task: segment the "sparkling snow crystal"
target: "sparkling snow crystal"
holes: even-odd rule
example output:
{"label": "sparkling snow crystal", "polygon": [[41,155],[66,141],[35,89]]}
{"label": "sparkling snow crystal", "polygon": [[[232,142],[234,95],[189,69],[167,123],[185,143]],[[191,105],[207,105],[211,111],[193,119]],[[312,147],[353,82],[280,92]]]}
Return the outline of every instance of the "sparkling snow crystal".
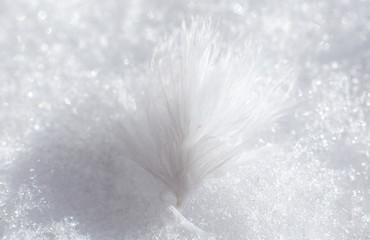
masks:
{"label": "sparkling snow crystal", "polygon": [[[0,239],[258,239],[370,239],[370,95],[369,2],[341,0],[315,1],[226,1],[171,1],[119,0],[97,1],[1,0],[0,8]],[[216,86],[206,94],[216,97],[208,103],[204,98],[182,96],[200,109],[190,111],[197,120],[212,119],[215,130],[210,131],[217,139],[217,148],[209,155],[209,162],[220,152],[242,143],[243,148],[239,149],[232,165],[198,182],[192,180],[196,174],[177,175],[180,185],[173,184],[171,173],[168,181],[155,181],[151,172],[159,172],[155,159],[145,168],[140,156],[150,157],[150,149],[139,149],[150,146],[148,135],[138,135],[149,110],[153,115],[149,119],[149,126],[167,131],[169,121],[161,106],[159,75],[164,82],[189,74],[198,78],[204,73],[228,87],[243,75],[249,76],[248,68],[262,80],[248,88],[239,87],[225,93],[229,98],[243,99],[243,91],[261,96],[273,88],[274,81],[282,81],[281,89],[273,93],[265,105],[255,104],[236,111],[231,110],[225,101],[219,101],[223,87]],[[229,117],[251,111],[263,111],[260,106],[265,106],[264,115],[272,119],[259,118],[244,131],[241,122],[232,132]],[[224,110],[223,121],[213,122],[216,113],[206,107],[216,101]],[[197,127],[208,134],[206,124],[190,121],[193,140],[200,138],[196,133]],[[183,55],[194,57],[193,73],[183,65]],[[188,94],[186,86],[180,87],[171,84],[163,86],[176,89],[179,94]],[[169,149],[169,139],[153,142]],[[181,197],[182,206],[176,209],[176,197]],[[195,23],[193,19],[206,19],[204,25]],[[184,47],[184,37],[190,39],[190,47]],[[136,137],[139,145],[126,145]],[[197,161],[190,173],[201,167]],[[181,184],[183,191],[175,192]],[[193,149],[204,147],[192,144]]]}

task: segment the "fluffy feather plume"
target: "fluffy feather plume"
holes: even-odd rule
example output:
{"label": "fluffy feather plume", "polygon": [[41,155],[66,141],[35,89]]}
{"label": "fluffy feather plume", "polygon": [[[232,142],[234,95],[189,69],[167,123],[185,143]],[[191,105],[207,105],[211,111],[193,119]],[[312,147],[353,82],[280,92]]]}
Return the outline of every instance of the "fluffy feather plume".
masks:
{"label": "fluffy feather plume", "polygon": [[142,121],[136,121],[132,126],[124,128],[124,140],[126,156],[139,164],[170,192],[176,196],[178,207],[190,192],[197,188],[205,179],[220,176],[231,168],[246,161],[248,157],[248,150],[255,141],[257,134],[271,125],[281,113],[286,103],[288,92],[291,84],[283,77],[279,78],[272,75],[258,59],[259,48],[253,50],[250,43],[243,52],[236,52],[233,43],[223,42],[211,22],[195,19],[189,28],[184,23],[181,30],[177,32],[162,44],[155,53],[152,62],[152,71],[150,77],[150,86],[146,92],[145,114]]}

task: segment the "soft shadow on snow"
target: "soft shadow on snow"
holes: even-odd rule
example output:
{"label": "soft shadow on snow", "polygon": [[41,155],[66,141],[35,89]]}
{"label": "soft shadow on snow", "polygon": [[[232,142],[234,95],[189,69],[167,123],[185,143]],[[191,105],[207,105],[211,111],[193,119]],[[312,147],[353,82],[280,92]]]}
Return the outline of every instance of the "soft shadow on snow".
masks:
{"label": "soft shadow on snow", "polygon": [[[7,210],[10,213],[18,209],[18,214],[15,214],[13,223],[18,221],[21,226],[29,227],[34,223],[39,224],[58,221],[66,217],[71,217],[78,223],[77,227],[82,234],[90,235],[93,239],[121,237],[127,234],[143,231],[156,218],[160,217],[158,213],[163,207],[156,196],[157,194],[156,186],[152,185],[146,174],[138,167],[122,158],[120,142],[111,136],[120,132],[119,119],[113,121],[103,117],[99,121],[90,119],[90,114],[83,116],[62,113],[52,119],[56,122],[48,129],[35,133],[28,152],[19,156],[13,170],[9,175],[13,197],[9,198]],[[26,194],[28,199],[22,200]],[[31,200],[32,206],[28,206]]]}

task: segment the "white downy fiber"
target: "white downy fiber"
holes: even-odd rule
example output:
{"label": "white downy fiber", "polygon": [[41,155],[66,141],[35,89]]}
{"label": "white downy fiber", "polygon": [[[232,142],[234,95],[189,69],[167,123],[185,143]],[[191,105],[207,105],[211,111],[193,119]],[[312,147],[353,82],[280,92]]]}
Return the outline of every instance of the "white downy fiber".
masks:
{"label": "white downy fiber", "polygon": [[169,37],[155,52],[152,62],[152,71],[148,77],[148,84],[145,94],[145,102],[142,107],[146,111],[141,121],[132,121],[132,125],[125,125],[122,137],[127,157],[140,165],[158,181],[165,189],[176,197],[178,207],[183,200],[207,178],[220,176],[230,169],[248,161],[258,149],[252,148],[258,134],[270,127],[288,105],[287,100],[292,84],[286,71],[276,67],[270,71],[265,69],[267,65],[260,56],[261,47],[251,41],[246,44],[243,51],[238,51],[237,42],[225,42],[210,20],[193,19],[190,27],[184,24],[181,30]]}

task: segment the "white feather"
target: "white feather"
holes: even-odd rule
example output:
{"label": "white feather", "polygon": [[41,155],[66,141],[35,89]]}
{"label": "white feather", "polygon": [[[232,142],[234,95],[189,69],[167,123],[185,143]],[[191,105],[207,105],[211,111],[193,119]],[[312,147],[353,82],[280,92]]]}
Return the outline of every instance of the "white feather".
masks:
{"label": "white feather", "polygon": [[150,85],[145,93],[146,103],[144,107],[145,111],[142,121],[135,121],[132,126],[125,126],[123,135],[125,151],[128,158],[138,163],[162,185],[177,198],[178,205],[207,178],[220,176],[231,168],[243,163],[248,157],[239,158],[242,154],[250,149],[259,133],[274,122],[286,105],[287,93],[291,85],[286,78],[272,76],[258,57],[261,48],[253,48],[250,43],[243,52],[237,54],[233,43],[224,43],[210,21],[194,19],[189,29],[184,23],[181,30],[177,32],[162,44],[155,53],[152,62],[152,71],[149,77]]}

